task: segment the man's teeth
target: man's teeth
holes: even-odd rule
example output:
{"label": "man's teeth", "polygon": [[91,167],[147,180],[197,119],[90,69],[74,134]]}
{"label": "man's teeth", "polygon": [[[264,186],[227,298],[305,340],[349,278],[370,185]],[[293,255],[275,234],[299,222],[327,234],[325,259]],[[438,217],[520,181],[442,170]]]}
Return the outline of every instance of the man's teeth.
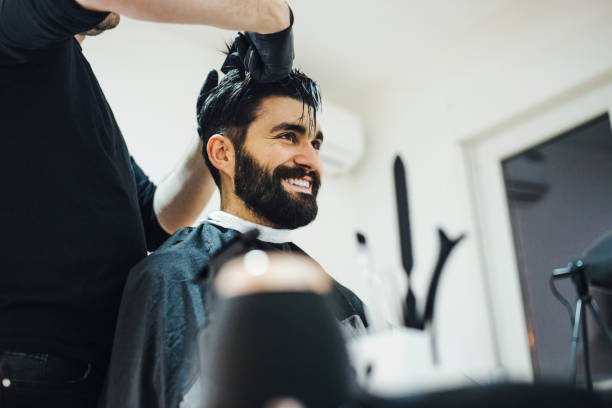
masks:
{"label": "man's teeth", "polygon": [[301,187],[308,188],[310,187],[310,182],[304,180],[296,179],[286,179],[289,184],[293,184]]}

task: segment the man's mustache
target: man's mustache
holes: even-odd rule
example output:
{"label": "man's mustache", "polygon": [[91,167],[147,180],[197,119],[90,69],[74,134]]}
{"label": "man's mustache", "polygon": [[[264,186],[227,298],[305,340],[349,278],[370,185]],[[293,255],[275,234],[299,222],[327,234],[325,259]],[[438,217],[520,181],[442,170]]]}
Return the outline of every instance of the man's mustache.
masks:
{"label": "man's mustache", "polygon": [[275,169],[274,174],[275,178],[279,179],[292,178],[302,178],[306,176],[310,177],[312,180],[313,191],[319,188],[320,184],[320,177],[317,171],[307,171],[301,167],[296,167],[280,166]]}

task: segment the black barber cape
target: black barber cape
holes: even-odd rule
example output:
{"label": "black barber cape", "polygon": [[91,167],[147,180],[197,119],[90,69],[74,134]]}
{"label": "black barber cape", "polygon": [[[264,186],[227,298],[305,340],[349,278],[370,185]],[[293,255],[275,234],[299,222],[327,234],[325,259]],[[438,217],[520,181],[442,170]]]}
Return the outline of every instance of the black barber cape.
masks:
{"label": "black barber cape", "polygon": [[[207,307],[207,293],[212,282],[206,281],[195,282],[194,278],[207,264],[209,258],[240,232],[204,222],[195,228],[184,228],[178,231],[156,251],[133,268],[128,277],[120,310],[109,374],[103,397],[103,406],[110,408],[156,408],[176,408],[198,378],[199,363],[197,341],[199,331],[209,324],[210,311]],[[353,292],[336,282],[332,294],[337,319],[341,321],[359,316],[362,321],[366,322],[361,301]],[[303,253],[294,243],[285,243],[280,249]],[[278,245],[261,242],[263,249]]]}
{"label": "black barber cape", "polygon": [[2,179],[0,198],[0,222],[3,228],[0,243],[0,350],[48,353],[65,355],[93,363],[94,368],[103,372],[108,361],[123,286],[130,268],[169,237],[158,224],[152,205],[155,187],[131,159],[119,128],[93,72],[73,35],[96,26],[107,14],[84,9],[74,0],[0,0],[0,172]]}

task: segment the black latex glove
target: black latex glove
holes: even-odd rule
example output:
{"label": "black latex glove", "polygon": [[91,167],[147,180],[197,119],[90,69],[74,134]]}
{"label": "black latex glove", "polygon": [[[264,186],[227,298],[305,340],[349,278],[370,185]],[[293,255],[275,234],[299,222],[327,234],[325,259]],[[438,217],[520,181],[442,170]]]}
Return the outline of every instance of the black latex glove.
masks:
{"label": "black latex glove", "polygon": [[241,69],[245,74],[250,73],[252,81],[264,83],[276,81],[287,77],[291,72],[294,55],[292,28],[294,19],[290,9],[290,26],[282,31],[270,34],[261,34],[252,32],[238,33],[221,70],[225,73],[232,69]]}
{"label": "black latex glove", "polygon": [[196,104],[196,114],[198,125],[198,132],[201,136],[200,120],[200,116],[201,110],[208,95],[212,89],[218,85],[218,74],[216,70],[212,69],[208,73],[204,82],[199,92]]}

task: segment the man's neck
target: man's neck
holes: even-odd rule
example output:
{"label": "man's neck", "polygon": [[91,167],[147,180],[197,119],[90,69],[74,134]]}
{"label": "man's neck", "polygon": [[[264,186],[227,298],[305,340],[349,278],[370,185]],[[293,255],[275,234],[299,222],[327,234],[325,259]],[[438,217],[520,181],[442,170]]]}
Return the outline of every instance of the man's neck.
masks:
{"label": "man's neck", "polygon": [[291,230],[273,228],[257,223],[243,219],[233,214],[220,210],[222,211],[214,211],[208,215],[206,221],[211,224],[225,228],[235,230],[239,232],[244,233],[253,229],[257,229],[259,232],[258,240],[271,243],[287,243],[292,242],[292,237]]}

